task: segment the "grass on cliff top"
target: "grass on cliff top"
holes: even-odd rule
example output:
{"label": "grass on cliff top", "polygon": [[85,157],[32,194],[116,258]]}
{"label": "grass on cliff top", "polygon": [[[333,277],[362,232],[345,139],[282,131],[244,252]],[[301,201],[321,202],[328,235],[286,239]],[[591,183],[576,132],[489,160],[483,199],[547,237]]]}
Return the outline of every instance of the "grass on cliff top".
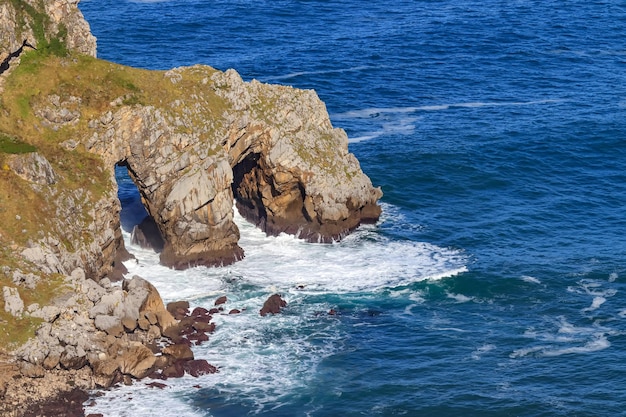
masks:
{"label": "grass on cliff top", "polygon": [[[24,314],[20,317],[14,317],[4,310],[4,300],[2,296],[0,299],[0,352],[7,353],[23,344],[35,335],[35,332],[42,322],[42,319],[32,317],[28,314]],[[70,288],[65,284],[63,276],[58,274],[43,277],[43,278],[34,289],[28,289],[21,287],[17,287],[25,306],[25,308],[35,303],[41,306],[49,305],[54,299],[70,291]],[[8,286],[15,287],[10,278],[3,273],[0,273],[0,287]]]}
{"label": "grass on cliff top", "polygon": [[[111,173],[112,167],[105,167],[100,157],[87,152],[82,144],[70,151],[59,145],[70,139],[80,142],[89,138],[95,131],[89,127],[89,120],[98,120],[109,111],[115,112],[122,106],[149,105],[159,108],[166,117],[189,116],[189,108],[193,110],[192,123],[206,123],[202,118],[210,119],[211,114],[218,120],[226,109],[225,101],[212,93],[208,80],[215,70],[207,67],[194,67],[180,70],[185,76],[174,83],[163,71],[151,71],[127,67],[86,56],[58,56],[40,51],[25,50],[20,59],[21,63],[5,75],[4,90],[0,98],[0,286],[15,286],[1,267],[18,268],[27,273],[32,266],[27,264],[18,253],[31,242],[35,242],[47,236],[54,236],[70,251],[75,249],[70,242],[89,239],[89,234],[67,237],[69,231],[61,230],[54,220],[61,213],[67,213],[67,207],[60,212],[55,204],[73,202],[71,198],[79,189],[86,200],[81,202],[82,212],[73,212],[71,221],[85,219],[101,195],[112,190]],[[59,181],[51,186],[35,186],[17,176],[8,166],[8,159],[36,150],[48,160],[59,177]],[[0,295],[0,351],[9,351],[29,340],[41,321],[29,317],[15,318],[4,312],[4,302]],[[58,96],[61,107],[67,106],[80,111],[80,117],[76,123],[56,127],[46,123],[41,116],[47,108],[55,108],[50,96]],[[34,302],[44,305],[63,287],[55,278],[46,277],[36,290],[19,289],[26,306]],[[208,129],[204,135],[210,136]]]}

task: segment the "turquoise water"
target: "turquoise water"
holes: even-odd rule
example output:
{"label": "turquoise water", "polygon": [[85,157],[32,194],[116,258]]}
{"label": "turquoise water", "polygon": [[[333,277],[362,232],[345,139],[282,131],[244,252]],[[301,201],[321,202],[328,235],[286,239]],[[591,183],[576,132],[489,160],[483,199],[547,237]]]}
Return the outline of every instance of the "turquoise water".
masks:
{"label": "turquoise water", "polygon": [[[210,343],[195,352],[221,367],[217,376],[177,381],[160,393],[137,386],[117,389],[98,400],[97,409],[107,415],[155,416],[155,401],[183,416],[396,416],[624,416],[626,373],[626,172],[626,5],[619,1],[401,1],[395,2],[303,1],[139,1],[83,0],[80,5],[98,39],[99,57],[120,63],[156,69],[201,63],[221,69],[234,68],[245,78],[315,89],[327,106],[334,125],[345,128],[363,169],[383,191],[383,220],[336,245],[310,245],[288,237],[266,238],[240,220],[246,260],[229,268],[175,272],[158,267],[154,255],[134,248],[140,262],[130,269],[154,282],[166,299],[190,298],[195,305],[210,305],[218,295],[226,294],[233,308],[248,308],[238,317],[218,317],[218,330]],[[290,302],[285,314],[264,320],[256,314],[265,297],[277,290]],[[133,201],[134,186],[120,174],[121,196]],[[340,313],[336,317],[325,314],[331,307]]]}

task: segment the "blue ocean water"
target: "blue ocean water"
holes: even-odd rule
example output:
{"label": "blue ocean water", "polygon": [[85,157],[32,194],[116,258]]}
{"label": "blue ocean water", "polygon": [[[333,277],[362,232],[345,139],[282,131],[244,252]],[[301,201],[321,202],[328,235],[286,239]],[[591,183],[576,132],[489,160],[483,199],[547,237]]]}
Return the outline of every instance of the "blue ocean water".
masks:
{"label": "blue ocean water", "polygon": [[[215,1],[190,0],[84,0],[79,4],[97,38],[100,58],[153,70],[200,63],[222,69],[235,68],[244,78],[315,89],[328,108],[334,126],[345,128],[363,169],[383,191],[383,219],[378,225],[362,228],[339,245],[311,245],[286,236],[267,238],[239,218],[246,260],[231,267],[173,272],[158,266],[155,255],[132,247],[139,261],[130,270],[154,282],[166,300],[188,298],[196,305],[209,306],[218,295],[227,295],[233,308],[246,308],[241,316],[217,316],[218,330],[209,343],[195,352],[220,367],[219,375],[170,381],[165,391],[153,391],[140,384],[110,391],[91,409],[109,416],[152,416],[162,412],[188,416],[607,416],[624,415],[626,376],[626,8],[624,1],[434,0],[349,2],[337,0]],[[283,315],[261,320],[257,313],[265,297],[279,290],[290,304]],[[134,185],[120,174],[121,197],[133,200]]]}

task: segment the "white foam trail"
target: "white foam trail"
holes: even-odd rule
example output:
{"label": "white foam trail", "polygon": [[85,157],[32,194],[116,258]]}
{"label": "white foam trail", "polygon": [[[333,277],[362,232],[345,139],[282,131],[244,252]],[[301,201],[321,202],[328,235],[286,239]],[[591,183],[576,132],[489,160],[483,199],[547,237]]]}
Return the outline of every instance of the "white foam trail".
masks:
{"label": "white foam trail", "polygon": [[527,356],[542,357],[552,357],[570,354],[584,354],[604,350],[612,345],[606,336],[620,334],[622,334],[613,330],[597,325],[585,327],[578,327],[567,321],[564,317],[560,317],[555,323],[558,327],[556,333],[549,331],[540,332],[533,329],[527,330],[524,334],[525,337],[543,342],[541,345],[517,349],[512,352],[508,357],[515,358],[519,358]]}
{"label": "white foam trail", "polygon": [[484,354],[488,353],[496,348],[496,346],[492,344],[486,344],[479,347],[472,352],[471,357],[474,360],[480,360]]}
{"label": "white foam trail", "polygon": [[615,282],[619,277],[620,276],[616,273],[614,272],[610,274],[609,273],[608,282]]}
{"label": "white foam trail", "polygon": [[472,301],[474,299],[473,297],[469,297],[462,294],[459,294],[447,293],[447,297],[453,299],[458,303],[464,303]]}
{"label": "white foam trail", "polygon": [[263,77],[260,81],[266,82],[271,81],[276,81],[289,79],[294,78],[301,76],[312,75],[324,75],[341,73],[356,72],[365,70],[373,68],[379,68],[381,67],[363,66],[357,66],[348,68],[327,70],[313,71],[305,71],[297,72],[281,75],[267,77]]}
{"label": "white foam trail", "polygon": [[596,310],[602,306],[607,300],[606,298],[599,296],[595,297],[594,298],[591,305],[587,308],[583,309],[584,312],[588,312]]}
{"label": "white foam trail", "polygon": [[522,275],[521,280],[528,283],[537,284],[541,284],[541,281],[537,278],[530,276],[523,276]]}
{"label": "white foam trail", "polygon": [[523,106],[527,106],[556,103],[565,101],[560,99],[554,99],[550,100],[539,100],[523,102],[463,102],[446,104],[402,107],[376,108],[369,108],[338,113],[331,115],[331,119],[336,120],[354,119],[375,118],[390,114],[404,114],[420,112],[444,111],[454,108],[471,108],[494,107]]}
{"label": "white foam trail", "polygon": [[579,346],[560,349],[549,350],[547,349],[541,352],[541,356],[549,357],[553,357],[558,356],[569,354],[582,354],[594,352],[598,351],[603,350],[611,346],[611,344],[603,334],[598,336],[595,340],[590,341],[583,346]]}

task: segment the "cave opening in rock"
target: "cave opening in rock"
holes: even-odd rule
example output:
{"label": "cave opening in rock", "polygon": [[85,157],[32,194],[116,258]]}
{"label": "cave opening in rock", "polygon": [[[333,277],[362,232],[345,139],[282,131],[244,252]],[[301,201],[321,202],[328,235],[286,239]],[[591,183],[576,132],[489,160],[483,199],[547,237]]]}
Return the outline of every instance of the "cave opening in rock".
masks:
{"label": "cave opening in rock", "polygon": [[152,249],[158,252],[162,252],[164,245],[164,241],[158,228],[154,220],[149,214],[143,203],[140,192],[129,173],[130,168],[125,161],[119,161],[115,167],[115,178],[118,185],[118,198],[121,204],[120,222],[122,229],[126,232],[131,234],[131,243],[136,244],[143,248]]}
{"label": "cave opening in rock", "polygon": [[236,207],[242,217],[252,223],[264,230],[267,219],[267,213],[262,200],[262,194],[260,188],[260,184],[262,172],[259,166],[260,155],[257,153],[249,153],[243,160],[233,167],[233,178],[232,189]]}

